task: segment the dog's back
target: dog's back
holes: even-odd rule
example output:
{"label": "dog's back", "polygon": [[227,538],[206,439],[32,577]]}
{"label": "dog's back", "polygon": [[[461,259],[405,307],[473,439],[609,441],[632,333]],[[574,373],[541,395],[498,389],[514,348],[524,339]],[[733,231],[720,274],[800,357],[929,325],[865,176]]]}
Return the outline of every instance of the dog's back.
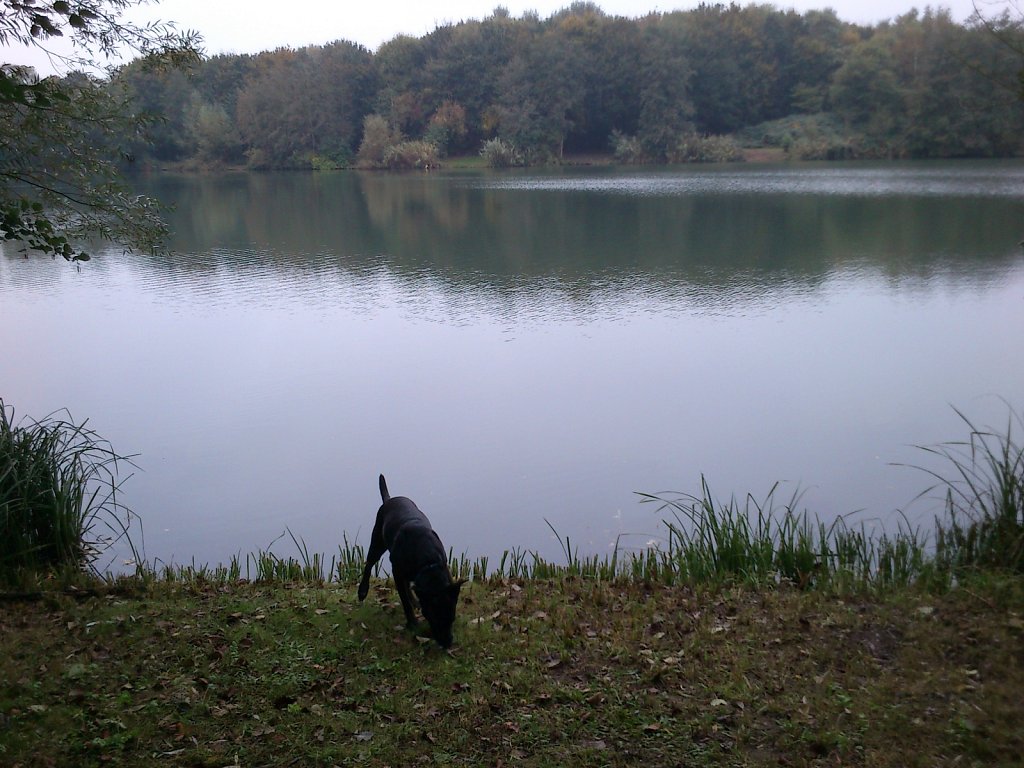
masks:
{"label": "dog's back", "polygon": [[[415,561],[439,557],[442,563],[446,561],[442,544],[426,516],[411,499],[403,496],[390,497],[384,476],[380,474],[379,481],[382,503],[378,512],[376,524],[384,544],[391,553],[392,562],[397,558],[408,563],[410,567],[415,565]],[[414,539],[416,543],[415,551],[411,557],[403,557],[402,539]]]}

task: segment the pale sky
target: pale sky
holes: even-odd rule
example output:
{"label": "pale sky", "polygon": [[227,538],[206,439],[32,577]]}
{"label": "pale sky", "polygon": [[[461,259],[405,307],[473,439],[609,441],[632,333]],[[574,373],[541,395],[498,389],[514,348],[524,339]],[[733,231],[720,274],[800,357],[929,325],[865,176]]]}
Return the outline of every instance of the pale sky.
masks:
{"label": "pale sky", "polygon": [[[167,0],[133,9],[127,18],[140,23],[157,20],[175,22],[180,29],[193,29],[202,33],[207,54],[254,53],[284,46],[297,47],[343,39],[359,43],[372,50],[400,33],[421,37],[443,23],[488,17],[496,6],[504,5],[514,18],[535,10],[543,19],[571,4],[571,0],[536,0],[498,2],[491,0],[374,0],[366,3],[331,0],[307,0],[289,5],[267,0]],[[1007,0],[942,0],[932,3],[916,3],[911,0],[783,0],[772,4],[779,8],[803,11],[832,7],[843,20],[871,25],[929,5],[949,9],[954,19],[961,22],[971,14],[975,1],[983,10],[1001,7]],[[596,4],[610,15],[638,17],[654,11],[666,12],[697,7],[699,0],[599,0]],[[0,61],[34,65],[42,75],[54,72],[44,55],[19,46],[0,50]]]}

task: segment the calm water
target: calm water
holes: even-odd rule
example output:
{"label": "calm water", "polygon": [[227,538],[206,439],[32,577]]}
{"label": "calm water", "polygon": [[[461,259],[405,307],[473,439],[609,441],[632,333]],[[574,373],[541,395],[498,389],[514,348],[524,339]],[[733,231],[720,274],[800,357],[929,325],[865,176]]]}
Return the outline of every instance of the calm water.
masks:
{"label": "calm water", "polygon": [[[475,557],[517,546],[561,557],[545,519],[583,551],[603,553],[621,533],[637,548],[661,534],[658,515],[632,492],[697,491],[703,473],[719,496],[765,495],[777,480],[781,502],[802,489],[801,505],[828,519],[841,513],[895,525],[898,510],[928,522],[937,505],[912,499],[929,485],[926,475],[891,464],[927,458],[912,446],[964,438],[953,404],[982,424],[1002,425],[1007,415],[1000,396],[1022,405],[1024,296],[1024,164],[960,163],[422,175],[278,174],[151,178],[145,190],[176,206],[172,257],[105,253],[81,269],[5,250],[0,258],[0,395],[21,414],[40,416],[66,406],[126,453],[137,453],[140,469],[124,486],[124,499],[143,518],[147,559],[214,563],[268,545],[288,527],[314,549],[331,553],[343,536],[367,543],[382,470],[394,493],[412,496],[431,518],[446,544]],[[274,551],[295,553],[287,537]]]}

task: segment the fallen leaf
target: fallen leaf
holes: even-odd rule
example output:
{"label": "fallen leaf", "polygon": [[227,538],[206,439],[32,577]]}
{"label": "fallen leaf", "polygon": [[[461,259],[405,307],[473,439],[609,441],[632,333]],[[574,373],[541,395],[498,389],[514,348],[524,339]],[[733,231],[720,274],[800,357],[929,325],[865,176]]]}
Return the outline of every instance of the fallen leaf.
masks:
{"label": "fallen leaf", "polygon": [[607,746],[605,741],[598,739],[599,740],[587,741],[581,742],[581,746],[588,749],[598,750],[598,751],[606,749]]}
{"label": "fallen leaf", "polygon": [[653,733],[661,731],[661,725],[658,723],[652,723],[644,726],[642,730],[646,733]]}
{"label": "fallen leaf", "polygon": [[370,741],[373,737],[373,733],[369,731],[364,731],[356,734],[355,737],[356,740],[362,742],[366,742]]}
{"label": "fallen leaf", "polygon": [[711,701],[710,705],[713,707],[728,706],[728,702],[725,700],[720,698],[716,698]]}

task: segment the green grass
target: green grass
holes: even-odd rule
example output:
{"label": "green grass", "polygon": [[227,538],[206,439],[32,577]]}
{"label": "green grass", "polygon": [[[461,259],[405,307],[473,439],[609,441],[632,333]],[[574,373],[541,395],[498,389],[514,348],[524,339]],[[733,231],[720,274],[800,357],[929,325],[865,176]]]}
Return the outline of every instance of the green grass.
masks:
{"label": "green grass", "polygon": [[37,601],[0,602],[0,765],[20,766],[438,765],[617,766],[640,765],[736,766],[1010,766],[1024,750],[1019,696],[1024,676],[1019,650],[1024,633],[1024,582],[1012,576],[933,595],[912,589],[845,598],[788,586],[697,588],[603,581],[567,575],[551,579],[490,579],[464,586],[452,653],[406,631],[392,584],[377,580],[366,603],[357,603],[354,584],[155,582],[85,598],[54,594]]}
{"label": "green grass", "polygon": [[92,562],[97,552],[113,541],[126,538],[133,513],[118,500],[119,472],[125,466],[132,467],[130,459],[119,455],[84,422],[76,424],[71,417],[50,416],[40,421],[25,419],[15,423],[13,410],[0,401],[0,580],[12,581],[25,571],[44,571],[82,568]]}

